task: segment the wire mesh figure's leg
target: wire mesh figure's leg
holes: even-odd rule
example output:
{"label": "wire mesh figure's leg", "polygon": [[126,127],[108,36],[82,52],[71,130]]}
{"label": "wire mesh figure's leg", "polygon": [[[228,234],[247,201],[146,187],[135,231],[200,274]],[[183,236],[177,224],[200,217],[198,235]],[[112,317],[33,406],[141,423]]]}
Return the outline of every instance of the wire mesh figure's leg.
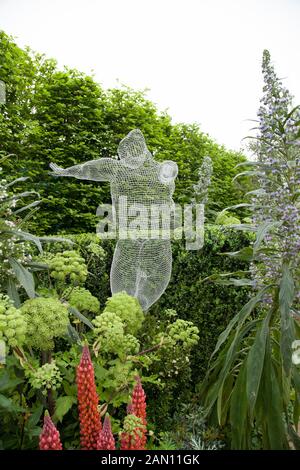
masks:
{"label": "wire mesh figure's leg", "polygon": [[144,310],[149,309],[152,304],[160,297],[165,290],[170,280],[172,265],[172,256],[170,240],[149,240],[124,240],[118,241],[115,252],[111,270],[111,289],[113,294],[125,290],[128,294],[137,298]]}
{"label": "wire mesh figure's leg", "polygon": [[139,243],[136,241],[129,240],[119,240],[116,246],[111,267],[110,278],[110,282],[112,294],[122,291],[126,291],[130,295],[134,296],[136,291],[136,264],[137,260],[136,257],[139,250]]}

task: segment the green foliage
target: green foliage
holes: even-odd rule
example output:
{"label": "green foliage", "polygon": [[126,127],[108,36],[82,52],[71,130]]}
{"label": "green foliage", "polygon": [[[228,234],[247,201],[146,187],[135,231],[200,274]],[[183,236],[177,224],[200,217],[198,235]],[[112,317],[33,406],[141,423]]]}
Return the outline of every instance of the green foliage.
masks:
{"label": "green foliage", "polygon": [[59,300],[52,298],[47,298],[39,297],[25,301],[21,307],[21,311],[24,316],[27,323],[27,331],[26,340],[28,345],[39,350],[51,350],[54,346],[54,339],[65,335],[66,333],[69,322],[67,309]]}
{"label": "green foliage", "polygon": [[[249,300],[233,318],[221,334],[212,355],[207,373],[201,388],[202,398],[207,415],[212,423],[216,422],[221,426],[231,425],[231,449],[253,449],[253,432],[258,434],[263,449],[281,450],[299,446],[299,401],[300,389],[299,372],[293,363],[293,347],[300,339],[299,316],[299,237],[298,228],[300,219],[299,202],[299,158],[298,139],[300,135],[299,107],[290,110],[291,98],[287,90],[283,88],[270,63],[270,55],[266,50],[263,55],[264,93],[259,111],[259,134],[256,147],[258,161],[248,163],[254,170],[243,172],[239,175],[254,177],[258,188],[250,193],[252,220],[252,225],[240,224],[238,229],[255,231],[255,237],[247,253],[251,262],[250,279],[228,279],[236,285],[248,283],[254,290]],[[245,255],[245,250],[230,255]]]}
{"label": "green foliage", "polygon": [[6,357],[6,365],[0,369],[0,412],[1,428],[0,445],[1,449],[20,449],[37,448],[38,442],[38,437],[41,431],[39,423],[43,409],[43,404],[34,400],[27,387],[24,370],[19,361],[14,355],[11,354]]}
{"label": "green foliage", "polygon": [[[239,288],[231,285],[225,290],[223,286],[213,283],[202,282],[202,280],[213,273],[232,272],[248,268],[248,262],[233,256],[219,256],[223,253],[235,252],[249,245],[252,235],[245,232],[236,232],[229,228],[214,226],[206,226],[204,247],[199,251],[186,251],[184,241],[172,241],[173,261],[172,276],[166,292],[153,307],[146,317],[147,325],[151,324],[151,328],[165,319],[167,310],[176,307],[179,317],[184,320],[191,321],[199,330],[200,341],[197,348],[193,349],[192,358],[193,379],[195,383],[205,375],[208,361],[218,337],[229,321],[234,316],[237,306],[242,306],[247,297],[248,287]],[[67,235],[75,244],[77,250],[89,266],[89,273],[85,284],[92,295],[99,299],[101,307],[105,307],[105,303],[110,291],[108,273],[110,268],[115,244],[114,241],[105,241],[101,242],[95,234]],[[91,256],[88,246],[94,242],[105,250],[105,257],[100,259],[96,256]],[[56,243],[50,243],[44,247],[52,253],[62,250],[62,244]],[[222,306],[226,304],[226,311]]]}
{"label": "green foliage", "polygon": [[[171,429],[171,416],[181,408],[183,402],[188,402],[191,398],[195,385],[206,367],[206,358],[217,337],[216,328],[221,319],[221,303],[216,302],[216,293],[219,292],[220,299],[224,299],[224,290],[212,289],[212,284],[199,283],[199,271],[205,278],[208,274],[229,268],[234,271],[242,266],[240,260],[214,256],[217,250],[227,251],[236,249],[249,241],[246,235],[234,236],[232,230],[209,227],[206,235],[207,249],[200,252],[187,252],[182,242],[174,242],[174,277],[169,285],[170,295],[163,297],[142,322],[141,309],[134,299],[133,303],[123,294],[117,297],[117,302],[113,301],[115,296],[106,303],[104,292],[109,292],[109,280],[106,274],[110,265],[114,246],[113,242],[102,242],[100,246],[96,235],[88,234],[72,236],[74,250],[82,257],[89,266],[89,270],[85,285],[90,287],[91,293],[98,297],[104,311],[95,319],[100,320],[98,332],[96,326],[92,331],[84,325],[84,329],[78,328],[76,342],[86,337],[90,343],[98,339],[104,341],[99,349],[95,348],[97,355],[94,359],[95,374],[98,392],[102,401],[107,403],[114,417],[114,425],[117,430],[119,421],[124,418],[120,406],[128,401],[134,378],[137,373],[143,376],[143,382],[147,395],[148,416],[158,432],[164,429]],[[70,347],[63,339],[57,338],[53,357],[63,379],[59,391],[51,389],[57,404],[55,417],[63,422],[61,435],[66,448],[73,448],[78,446],[79,435],[76,402],[75,369],[79,361],[80,349],[76,343]],[[139,329],[133,336],[126,332],[126,319],[132,323],[132,317],[127,313],[130,305],[138,319]],[[45,244],[45,259],[50,259],[58,253],[63,253],[64,243]],[[42,270],[35,273],[39,293],[46,289],[50,295],[49,279]],[[229,288],[228,304],[241,299],[245,294],[238,296],[236,288]],[[36,397],[30,384],[26,384],[23,392],[32,398]],[[99,257],[90,251],[90,246],[94,243],[102,249]],[[191,285],[197,281],[197,291],[194,292],[196,304],[192,302],[190,293]],[[110,330],[117,323],[117,340]],[[60,308],[64,307],[58,300],[47,298],[46,301],[54,300]],[[179,282],[186,277],[186,283],[182,283],[183,290],[179,289]],[[16,431],[5,426],[9,435]],[[32,308],[28,308],[31,317],[35,316]],[[230,315],[230,310],[223,319],[224,323]],[[120,298],[125,299],[120,310]],[[114,312],[121,311],[122,319]],[[220,316],[214,324],[216,312]],[[199,335],[200,339],[196,349],[195,345]],[[171,308],[175,305],[179,314]],[[27,447],[34,445],[26,441]],[[52,329],[55,323],[50,321]],[[41,331],[39,326],[34,329]],[[72,287],[66,289],[71,292]],[[102,322],[107,317],[108,321]]]}
{"label": "green foliage", "polygon": [[205,416],[205,410],[197,405],[194,401],[193,403],[183,403],[180,410],[174,414],[172,422],[171,431],[164,433],[160,437],[160,444],[158,449],[169,449],[168,445],[173,444],[173,449],[194,450],[219,450],[225,447],[224,435],[220,429],[209,425]]}
{"label": "green foliage", "polygon": [[[40,201],[35,201],[25,206],[20,206],[19,202],[35,194],[32,190],[14,194],[11,188],[23,178],[19,178],[9,182],[5,179],[0,179],[0,262],[1,266],[0,277],[0,286],[2,290],[8,292],[15,302],[17,306],[19,305],[18,284],[22,285],[30,296],[34,296],[34,286],[32,276],[25,265],[30,263],[30,258],[27,254],[27,249],[29,242],[33,242],[37,246],[39,250],[43,250],[39,239],[24,230],[24,224],[32,213],[31,208],[38,204]],[[22,221],[20,214],[27,211],[27,214]],[[5,158],[0,159],[0,165],[4,162]],[[0,174],[2,177],[2,169],[0,166]]]}
{"label": "green foliage", "polygon": [[4,32],[0,32],[0,62],[5,65],[0,69],[0,79],[6,83],[7,91],[6,105],[0,105],[0,151],[16,155],[15,161],[4,164],[8,174],[17,171],[20,175],[30,177],[30,181],[24,185],[37,191],[42,198],[41,211],[34,215],[30,222],[31,229],[40,234],[48,233],[93,231],[97,223],[96,210],[99,203],[110,202],[109,185],[75,180],[55,178],[49,175],[49,163],[53,162],[64,167],[69,167],[77,163],[115,155],[119,141],[133,128],[140,128],[146,139],[150,149],[158,160],[175,160],[179,168],[175,197],[176,202],[189,202],[194,195],[193,186],[198,184],[198,170],[206,156],[210,156],[214,170],[209,195],[209,208],[218,211],[228,206],[239,202],[240,192],[231,182],[237,171],[234,165],[246,159],[241,154],[229,151],[215,143],[194,124],[172,124],[169,114],[159,112],[154,104],[147,99],[145,93],[127,88],[104,90],[90,77],[75,70],[65,69],[59,72],[54,61],[28,50],[22,50]]}
{"label": "green foliage", "polygon": [[26,319],[19,310],[15,308],[11,300],[6,296],[0,294],[0,339],[4,339],[7,344],[12,347],[21,346],[25,341],[25,337],[27,328],[27,324]]}

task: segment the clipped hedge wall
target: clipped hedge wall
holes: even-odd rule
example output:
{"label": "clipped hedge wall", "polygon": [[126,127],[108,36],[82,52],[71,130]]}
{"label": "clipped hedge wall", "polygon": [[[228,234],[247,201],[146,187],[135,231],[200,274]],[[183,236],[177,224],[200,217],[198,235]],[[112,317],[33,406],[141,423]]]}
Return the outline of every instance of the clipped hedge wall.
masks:
{"label": "clipped hedge wall", "polygon": [[[200,331],[200,341],[194,352],[192,359],[193,380],[194,384],[201,380],[206,370],[209,358],[213,350],[219,335],[225,328],[232,317],[236,314],[247,298],[247,288],[220,285],[210,282],[201,282],[204,278],[216,273],[229,272],[247,268],[247,263],[219,254],[224,252],[236,251],[249,244],[250,238],[246,233],[234,231],[224,226],[207,226],[205,233],[205,242],[203,248],[197,251],[186,251],[184,241],[172,241],[173,259],[173,265],[172,276],[167,290],[148,313],[162,320],[165,308],[171,308],[176,310],[180,318],[194,322]],[[88,268],[90,273],[85,286],[99,299],[102,307],[110,293],[109,276],[115,241],[104,241],[100,242],[106,253],[104,259],[93,257],[89,248],[91,242],[99,243],[99,238],[94,234],[81,234],[77,235],[64,236],[76,242],[75,246],[89,262]],[[57,243],[47,245],[46,250],[58,252],[63,246]]]}

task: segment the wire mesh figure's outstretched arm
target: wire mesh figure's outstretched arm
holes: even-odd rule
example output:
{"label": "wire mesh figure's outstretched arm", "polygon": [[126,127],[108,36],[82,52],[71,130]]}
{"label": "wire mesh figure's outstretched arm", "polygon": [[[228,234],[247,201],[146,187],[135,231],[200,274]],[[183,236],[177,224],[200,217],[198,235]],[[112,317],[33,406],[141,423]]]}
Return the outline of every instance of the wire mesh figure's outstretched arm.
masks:
{"label": "wire mesh figure's outstretched arm", "polygon": [[78,179],[83,179],[95,181],[110,181],[119,163],[118,161],[110,158],[102,158],[100,159],[88,161],[84,163],[70,167],[65,169],[60,167],[54,163],[50,163],[50,167],[53,171],[53,175],[61,176],[74,177]]}

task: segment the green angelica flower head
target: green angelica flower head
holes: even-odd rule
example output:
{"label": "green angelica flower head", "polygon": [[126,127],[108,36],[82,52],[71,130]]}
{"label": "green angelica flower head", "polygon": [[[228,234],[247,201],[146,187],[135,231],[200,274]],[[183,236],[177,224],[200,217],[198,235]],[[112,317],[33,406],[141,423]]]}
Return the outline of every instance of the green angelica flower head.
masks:
{"label": "green angelica flower head", "polygon": [[82,258],[76,251],[68,250],[62,253],[58,253],[48,261],[50,272],[51,277],[59,281],[67,282],[66,280],[74,284],[81,284],[85,282],[87,275],[87,269],[84,258]]}
{"label": "green angelica flower head", "polygon": [[95,327],[93,332],[96,337],[95,348],[100,350],[103,353],[115,354],[121,357],[125,355],[137,353],[140,346],[139,342],[132,334],[125,334],[125,326],[119,316],[113,312],[109,312],[105,310],[102,314],[97,316],[93,321]]}
{"label": "green angelica flower head", "polygon": [[93,331],[94,335],[98,338],[96,342],[101,352],[111,353],[115,352],[123,340],[124,334],[124,326],[121,320],[115,313],[111,312],[103,312],[102,314],[97,316],[93,321],[95,327]]}
{"label": "green angelica flower head", "polygon": [[3,339],[8,345],[12,347],[21,346],[25,342],[25,338],[27,326],[26,318],[22,315],[21,311],[15,308],[12,301],[10,300],[8,296],[0,294],[0,339]]}
{"label": "green angelica flower head", "polygon": [[41,297],[27,300],[21,307],[21,311],[27,321],[27,338],[28,345],[34,348],[42,350],[49,350],[54,348],[54,338],[63,337],[66,332],[69,321],[67,308],[58,300],[53,298],[46,298]]}
{"label": "green angelica flower head", "polygon": [[140,305],[137,299],[129,295],[125,292],[120,292],[115,294],[107,300],[104,312],[114,312],[121,319],[124,324],[125,332],[130,334],[135,335],[142,325],[144,318],[144,314]]}
{"label": "green angelica flower head", "polygon": [[191,322],[180,319],[175,321],[175,322],[168,326],[167,330],[168,336],[172,342],[181,344],[182,348],[189,350],[198,343],[199,339],[199,331],[197,327]]}
{"label": "green angelica flower head", "polygon": [[34,371],[29,371],[29,381],[32,387],[36,389],[41,389],[43,394],[46,395],[49,389],[56,390],[61,385],[62,379],[60,372],[54,360],[50,363],[47,363],[40,367]]}
{"label": "green angelica flower head", "polygon": [[94,296],[87,289],[80,287],[76,287],[74,288],[70,288],[64,291],[63,297],[67,299],[69,304],[77,309],[81,312],[86,312],[95,313],[95,314],[99,312],[100,306],[99,300]]}

